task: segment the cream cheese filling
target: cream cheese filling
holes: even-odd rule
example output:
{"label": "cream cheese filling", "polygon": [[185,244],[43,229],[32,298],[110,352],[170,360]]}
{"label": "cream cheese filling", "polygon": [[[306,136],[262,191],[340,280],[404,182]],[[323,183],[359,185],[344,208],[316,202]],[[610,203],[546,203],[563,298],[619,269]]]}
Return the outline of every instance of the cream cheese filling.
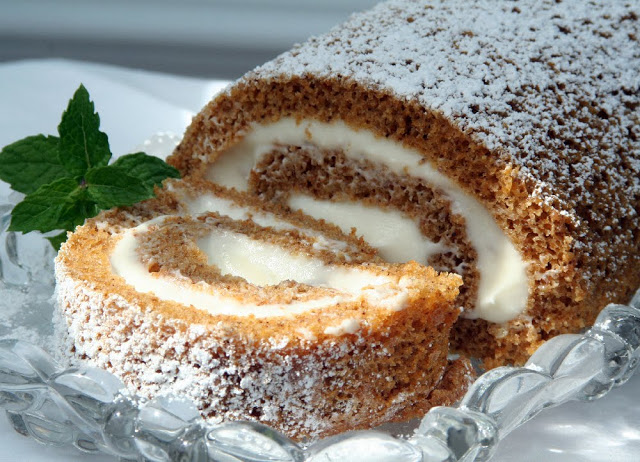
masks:
{"label": "cream cheese filling", "polygon": [[376,284],[376,281],[366,277],[361,281],[357,280],[358,273],[339,275],[348,277],[343,280],[337,279],[336,268],[326,264],[322,260],[302,255],[295,255],[279,246],[251,238],[245,235],[225,230],[218,230],[210,233],[205,237],[198,240],[198,247],[207,254],[209,264],[218,268],[223,275],[231,275],[241,277],[250,283],[259,286],[276,285],[287,280],[310,285],[327,287],[351,292],[362,289],[366,285]]}
{"label": "cream cheese filling", "polygon": [[[314,241],[313,247],[318,250],[338,250],[344,252],[348,250],[350,246],[347,242],[337,240],[326,237],[321,233],[309,228],[300,228],[270,212],[256,210],[242,206],[230,199],[218,196],[212,193],[203,193],[193,197],[179,187],[169,183],[168,189],[174,193],[179,201],[191,215],[197,215],[209,212],[215,212],[229,217],[234,220],[243,220],[250,219],[261,227],[270,227],[276,230],[296,230],[305,234]],[[344,256],[347,261],[351,260],[350,256],[346,254]]]}
{"label": "cream cheese filling", "polygon": [[[424,180],[442,191],[450,200],[453,212],[465,218],[467,235],[477,254],[477,268],[480,275],[477,300],[474,309],[464,316],[500,323],[514,319],[525,310],[529,293],[529,286],[525,263],[513,244],[496,223],[490,213],[474,198],[453,181],[430,165],[419,152],[387,139],[381,138],[366,130],[356,130],[339,121],[330,124],[309,120],[298,122],[292,118],[284,118],[279,121],[268,125],[255,124],[238,143],[222,154],[218,160],[209,167],[206,176],[211,181],[240,190],[247,190],[250,172],[263,155],[271,151],[276,144],[302,146],[310,144],[322,149],[341,149],[347,157],[357,160],[366,160],[383,165],[399,175],[410,175]],[[419,248],[420,242],[414,240],[404,243],[408,249]],[[356,227],[358,233],[364,233],[364,226]],[[330,214],[324,218],[331,221]]]}
{"label": "cream cheese filling", "polygon": [[[362,298],[368,303],[373,303],[391,310],[401,310],[405,308],[408,296],[407,289],[412,282],[402,280],[395,282],[392,278],[360,268],[330,265],[317,258],[295,254],[269,243],[253,239],[243,234],[228,230],[214,229],[197,243],[208,256],[209,263],[218,267],[223,274],[230,274],[241,277],[256,285],[272,285],[290,279],[311,285],[335,289],[338,293],[310,300],[298,301],[286,304],[263,304],[247,303],[239,293],[237,297],[223,295],[212,286],[201,282],[195,283],[178,273],[168,276],[149,272],[137,253],[139,235],[153,231],[153,226],[162,226],[163,216],[151,221],[124,231],[110,255],[110,261],[113,273],[120,276],[139,293],[152,293],[160,299],[195,307],[213,314],[264,317],[295,315],[313,309],[330,307],[340,303],[356,301]],[[348,331],[335,331],[337,335]]]}
{"label": "cream cheese filling", "polygon": [[394,209],[384,209],[364,204],[358,201],[348,202],[338,202],[316,199],[307,195],[299,194],[292,194],[288,200],[289,206],[294,210],[299,209],[308,215],[318,219],[324,219],[338,226],[344,233],[350,233],[352,228],[357,229],[359,234],[373,247],[379,251],[379,255],[388,262],[402,263],[413,260],[426,265],[430,257],[448,251],[447,247],[441,243],[435,243],[424,237],[415,221],[407,217],[399,211]]}

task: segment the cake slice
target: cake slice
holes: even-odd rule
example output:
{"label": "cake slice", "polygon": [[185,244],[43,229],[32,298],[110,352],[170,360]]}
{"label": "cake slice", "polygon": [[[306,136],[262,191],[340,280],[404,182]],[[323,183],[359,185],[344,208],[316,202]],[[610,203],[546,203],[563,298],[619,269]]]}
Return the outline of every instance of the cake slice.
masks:
{"label": "cake slice", "polygon": [[368,245],[333,226],[297,213],[286,213],[278,206],[262,204],[254,197],[203,182],[168,181],[156,198],[133,207],[104,212],[77,229],[62,247],[56,260],[57,299],[70,354],[116,373],[130,387],[145,396],[171,393],[192,397],[204,415],[214,421],[245,419],[263,422],[295,438],[317,437],[423,415],[430,406],[453,403],[465,391],[471,372],[467,361],[448,363],[449,330],[461,311],[455,302],[461,280],[458,275],[440,274],[415,262],[394,265],[382,262]]}
{"label": "cake slice", "polygon": [[530,0],[496,2],[453,0],[443,2],[389,1],[357,16],[325,35],[310,40],[244,76],[206,106],[193,121],[170,161],[189,178],[205,178],[334,223],[347,232],[354,229],[389,262],[413,261],[462,275],[464,282],[457,302],[466,309],[454,328],[454,347],[493,366],[510,363],[521,364],[548,337],[588,327],[606,303],[627,301],[640,284],[640,158],[640,54],[637,5],[611,0],[598,2]]}

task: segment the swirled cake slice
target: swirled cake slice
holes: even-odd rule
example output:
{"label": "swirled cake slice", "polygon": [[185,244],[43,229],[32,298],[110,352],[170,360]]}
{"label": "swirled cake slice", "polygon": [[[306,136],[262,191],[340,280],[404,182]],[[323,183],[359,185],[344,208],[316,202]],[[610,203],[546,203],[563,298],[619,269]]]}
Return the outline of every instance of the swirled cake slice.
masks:
{"label": "swirled cake slice", "polygon": [[70,352],[116,373],[130,386],[148,396],[176,392],[194,398],[204,415],[214,420],[249,419],[264,422],[296,438],[315,437],[421,415],[432,405],[450,403],[459,397],[468,383],[469,370],[464,360],[448,365],[449,330],[461,311],[455,302],[461,280],[458,275],[440,274],[417,263],[393,264],[383,263],[369,246],[334,226],[257,201],[254,197],[203,182],[188,184],[173,180],[152,200],[133,207],[105,212],[78,228],[63,246],[56,260],[57,296]]}

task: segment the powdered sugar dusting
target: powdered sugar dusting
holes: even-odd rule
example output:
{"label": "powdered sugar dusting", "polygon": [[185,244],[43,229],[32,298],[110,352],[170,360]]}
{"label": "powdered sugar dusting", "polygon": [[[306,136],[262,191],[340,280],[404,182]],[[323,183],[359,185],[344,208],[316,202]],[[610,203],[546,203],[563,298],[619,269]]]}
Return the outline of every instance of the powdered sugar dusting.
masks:
{"label": "powdered sugar dusting", "polygon": [[[297,356],[279,352],[288,342],[285,336],[259,345],[247,339],[241,341],[229,335],[224,326],[185,325],[165,319],[131,304],[116,294],[106,295],[60,274],[56,290],[60,306],[67,306],[66,351],[71,361],[89,357],[92,364],[118,374],[132,391],[147,397],[163,395],[185,396],[193,400],[211,421],[246,419],[253,408],[256,420],[272,424],[284,418],[284,431],[292,435],[322,433],[330,423],[317,417],[318,391],[333,363],[347,357],[353,357],[352,367],[358,367],[358,358],[365,345],[372,346],[360,337],[350,344],[334,342],[321,346],[319,355]],[[342,402],[335,412],[344,412],[351,406],[358,406],[359,398],[353,397]],[[338,379],[333,386],[341,388]],[[247,355],[247,348],[254,350]]]}

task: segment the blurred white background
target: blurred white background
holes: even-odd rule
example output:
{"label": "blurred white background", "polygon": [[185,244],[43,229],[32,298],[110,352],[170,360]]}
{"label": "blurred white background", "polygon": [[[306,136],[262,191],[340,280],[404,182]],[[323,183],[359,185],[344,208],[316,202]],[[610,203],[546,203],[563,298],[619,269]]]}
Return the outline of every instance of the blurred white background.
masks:
{"label": "blurred white background", "polygon": [[235,78],[312,35],[322,33],[347,18],[353,12],[363,10],[374,4],[377,0],[136,0],[0,0],[0,62],[28,58],[45,58],[52,57],[76,59],[209,78]]}

